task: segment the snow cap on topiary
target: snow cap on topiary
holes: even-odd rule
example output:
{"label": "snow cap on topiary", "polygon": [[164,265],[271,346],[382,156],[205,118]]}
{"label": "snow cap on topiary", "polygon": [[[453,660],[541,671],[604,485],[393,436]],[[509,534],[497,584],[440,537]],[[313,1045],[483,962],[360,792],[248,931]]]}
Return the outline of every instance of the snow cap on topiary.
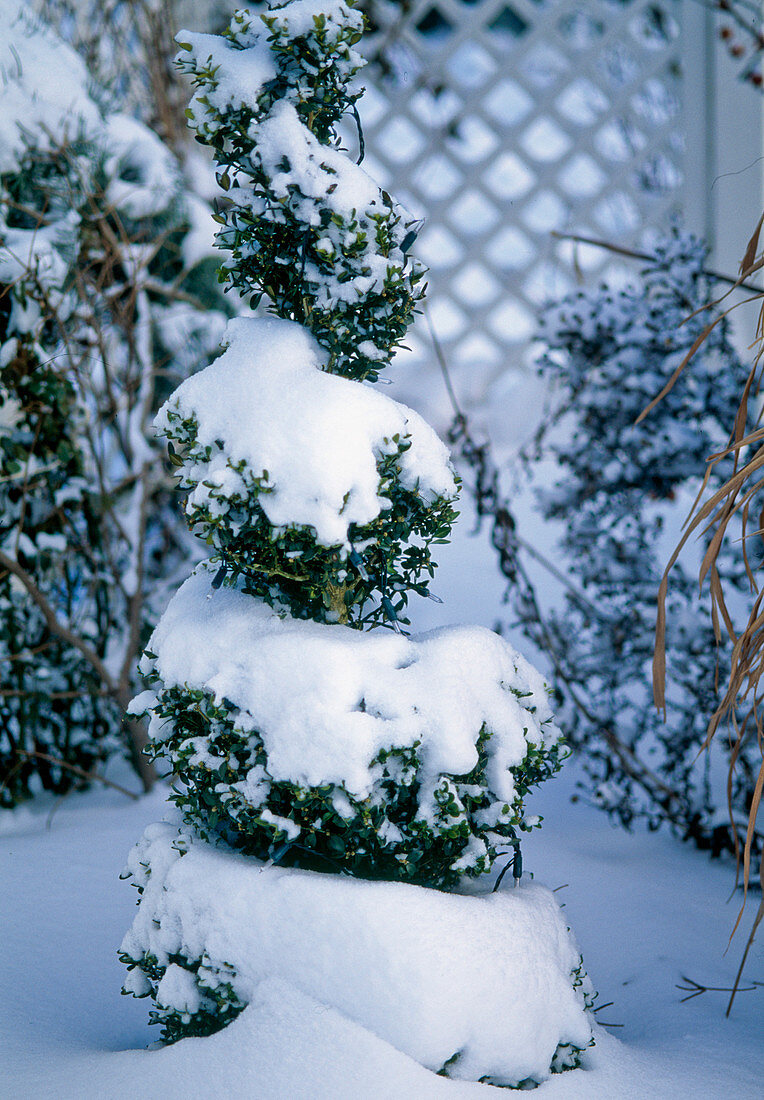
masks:
{"label": "snow cap on topiary", "polygon": [[181,69],[192,77],[198,89],[186,114],[201,140],[216,144],[219,131],[229,132],[235,122],[240,146],[251,146],[251,139],[245,136],[248,122],[265,114],[276,101],[286,99],[296,107],[304,119],[312,118],[322,138],[361,93],[348,91],[348,84],[366,61],[352,48],[363,32],[363,15],[349,4],[336,0],[296,0],[254,15],[246,10],[237,10],[223,36],[182,31],[175,37],[181,49],[176,61]]}
{"label": "snow cap on topiary", "polygon": [[202,567],[179,590],[153,635],[143,669],[157,685],[133,706],[149,710],[155,750],[169,757],[185,785],[174,797],[196,828],[207,836],[219,835],[265,859],[284,843],[299,843],[300,858],[332,861],[361,875],[423,881],[431,885],[453,884],[461,874],[481,874],[530,824],[523,816],[526,790],[558,767],[559,740],[542,677],[495,633],[481,627],[452,627],[409,638],[386,631],[360,634],[349,628],[284,618],[242,592],[227,587],[212,594],[210,572]]}
{"label": "snow cap on topiary", "polygon": [[225,37],[180,33],[179,65],[193,77],[198,89],[187,114],[199,140],[214,145],[219,181],[231,200],[216,218],[223,225],[216,242],[232,254],[222,267],[222,276],[255,306],[265,294],[278,313],[306,325],[330,354],[328,369],[354,378],[375,380],[402,340],[421,296],[424,268],[407,257],[417,231],[413,218],[339,149],[335,126],[361,93],[347,88],[362,61],[352,47],[362,32],[363,16],[348,4],[299,2],[261,13],[259,18],[237,11]]}
{"label": "snow cap on topiary", "polygon": [[350,550],[350,527],[367,525],[391,505],[380,493],[379,459],[397,453],[400,440],[408,444],[397,465],[401,485],[430,505],[438,498],[456,498],[456,486],[446,447],[417,413],[379,392],[325,372],[327,355],[304,326],[277,318],[257,319],[238,318],[229,322],[224,339],[227,350],[211,366],[186,380],[160,410],[155,422],[158,430],[187,449],[180,469],[185,483],[195,486],[186,505],[191,517],[214,501],[218,513],[230,497],[246,496],[243,472],[255,473],[262,485],[256,496],[273,528],[312,527],[317,544]]}

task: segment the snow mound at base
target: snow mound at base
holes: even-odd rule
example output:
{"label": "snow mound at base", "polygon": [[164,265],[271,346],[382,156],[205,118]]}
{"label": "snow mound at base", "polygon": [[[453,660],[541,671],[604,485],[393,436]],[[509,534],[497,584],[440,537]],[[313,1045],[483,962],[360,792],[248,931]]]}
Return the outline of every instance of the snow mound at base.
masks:
{"label": "snow mound at base", "polygon": [[432,1073],[340,1013],[299,992],[294,986],[277,979],[262,981],[252,1002],[232,1024],[214,1036],[187,1039],[149,1055],[154,1075],[151,1081],[172,1081],[172,1097],[205,1096],[206,1100],[228,1100],[251,1087],[259,1100],[360,1100],[394,1100],[474,1097],[478,1100],[489,1100],[493,1093],[482,1085],[451,1082]]}
{"label": "snow mound at base", "polygon": [[138,968],[131,970],[126,985],[130,993],[154,995],[161,1011],[193,1014],[203,1006],[205,992],[197,988],[196,969],[207,975],[223,974],[240,1006],[253,1002],[263,981],[276,978],[354,1021],[431,1071],[446,1067],[451,1077],[510,1085],[547,1079],[559,1051],[584,1050],[593,1035],[581,988],[574,988],[574,975],[582,973],[580,955],[551,892],[537,885],[481,896],[461,896],[398,883],[374,882],[270,866],[205,844],[169,822],[150,826],[130,856],[127,870],[142,893],[138,914],[121,950],[137,964],[149,959],[152,981]]}

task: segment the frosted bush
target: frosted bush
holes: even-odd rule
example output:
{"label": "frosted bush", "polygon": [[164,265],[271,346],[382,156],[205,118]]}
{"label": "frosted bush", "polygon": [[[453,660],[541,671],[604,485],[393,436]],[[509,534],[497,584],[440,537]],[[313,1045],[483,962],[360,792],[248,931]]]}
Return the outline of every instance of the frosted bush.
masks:
{"label": "frosted bush", "polygon": [[[188,553],[188,537],[170,503],[172,491],[155,443],[147,439],[150,422],[163,395],[164,376],[192,371],[217,343],[225,320],[220,311],[194,309],[186,300],[182,355],[173,341],[179,296],[188,296],[180,247],[190,226],[178,160],[146,125],[123,115],[101,112],[103,97],[75,52],[22,7],[10,2],[0,9],[0,64],[4,110],[0,125],[0,551],[5,559],[0,570],[0,804],[12,804],[44,788],[61,794],[116,749],[127,750],[146,784],[151,778],[138,751],[142,733],[136,724],[125,727],[122,714],[137,685],[135,667],[155,616],[142,591],[145,578],[160,600],[161,582]],[[206,305],[221,304],[216,282],[207,283]]]}
{"label": "frosted bush", "polygon": [[[714,316],[701,308],[708,296],[703,271],[706,250],[695,238],[676,232],[660,243],[638,279],[618,291],[605,286],[571,295],[546,310],[541,332],[549,347],[540,367],[555,389],[556,412],[543,434],[543,452],[556,458],[555,483],[538,488],[544,516],[566,522],[561,544],[576,588],[548,618],[542,645],[552,638],[565,704],[566,729],[590,774],[595,801],[628,825],[642,817],[654,828],[667,821],[715,853],[733,844],[726,824],[717,818],[727,794],[714,777],[715,761],[701,753],[708,720],[718,703],[721,650],[717,647],[707,593],[699,594],[693,562],[677,563],[668,590],[668,709],[665,717],[654,708],[651,680],[657,596],[662,570],[699,486],[698,475],[710,455],[724,447],[747,372],[729,340],[725,322],[716,323],[688,369],[644,421],[636,423],[642,411],[661,390]],[[746,815],[758,768],[754,730],[743,741],[731,800],[741,817]],[[716,564],[731,593],[729,612],[736,616],[734,591],[747,591],[744,561],[737,553],[723,550]],[[531,635],[538,629],[527,608],[522,612]]]}
{"label": "frosted bush", "polygon": [[297,18],[290,5],[261,14],[262,23],[247,13],[237,12],[224,38],[180,32],[181,64],[199,86],[188,115],[200,138],[215,146],[220,181],[230,200],[218,217],[224,226],[218,235],[219,245],[232,253],[222,266],[227,280],[256,305],[264,293],[280,315],[304,323],[329,353],[329,370],[353,378],[375,380],[403,338],[420,297],[423,268],[406,256],[417,234],[412,219],[367,174],[337,149],[332,127],[358,97],[347,86],[362,60],[351,48],[361,33],[362,17],[347,5],[305,2]]}
{"label": "frosted bush", "polygon": [[[415,234],[391,199],[340,151],[334,125],[357,98],[349,90],[361,17],[347,4],[298,1],[256,16],[238,12],[223,39],[182,33],[184,66],[198,84],[189,119],[198,136],[214,146],[221,184],[230,197],[217,243],[231,252],[224,275],[246,298],[264,293],[273,319],[238,319],[228,327],[225,353],[168,399],[156,422],[170,442],[189,521],[214,551],[175,595],[150,641],[141,667],[149,686],[130,708],[150,718],[151,751],[169,761],[184,831],[150,830],[127,868],[142,893],[138,917],[123,946],[128,992],[152,997],[167,1040],[221,1028],[250,1001],[264,975],[305,968],[270,892],[299,894],[289,905],[306,955],[321,961],[311,995],[338,1007],[436,1071],[520,1085],[578,1064],[591,1036],[582,963],[550,895],[531,903],[447,896],[463,876],[484,876],[500,855],[511,856],[519,878],[521,836],[540,821],[526,814],[526,794],[558,769],[563,751],[542,678],[496,634],[481,628],[450,628],[411,638],[401,630],[408,597],[430,594],[431,547],[449,536],[457,485],[445,447],[419,416],[371,387],[410,322],[419,270],[405,256]],[[489,939],[513,910],[518,937],[501,957],[515,984],[494,973]],[[447,1021],[443,995],[462,997],[468,969],[492,994],[473,996]],[[379,970],[364,1006],[356,1002],[363,982],[354,949]],[[417,954],[421,972],[443,973],[437,993],[411,977]],[[529,1011],[523,994],[532,973],[538,995]],[[371,916],[376,900],[392,915],[387,923]],[[495,1041],[480,1039],[489,1016]],[[317,913],[334,914],[331,930]]]}
{"label": "frosted bush", "polygon": [[202,569],[179,590],[152,638],[143,669],[157,687],[133,705],[150,709],[154,751],[169,758],[181,783],[172,797],[199,834],[214,841],[217,836],[252,854],[289,863],[438,886],[454,885],[461,874],[478,875],[489,870],[499,852],[506,852],[538,819],[526,820],[523,800],[530,789],[558,769],[560,757],[559,738],[541,677],[497,635],[480,627],[455,627],[412,638],[385,631],[359,634],[351,629],[283,618],[237,589],[225,588],[212,595],[210,570]]}

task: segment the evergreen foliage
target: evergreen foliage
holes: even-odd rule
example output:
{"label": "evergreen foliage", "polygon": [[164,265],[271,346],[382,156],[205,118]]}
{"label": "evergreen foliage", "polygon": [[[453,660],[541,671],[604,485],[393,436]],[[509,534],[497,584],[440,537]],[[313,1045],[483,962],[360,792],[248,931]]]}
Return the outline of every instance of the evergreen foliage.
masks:
{"label": "evergreen foliage", "polygon": [[314,786],[270,779],[267,748],[257,730],[251,730],[251,716],[216,700],[210,692],[185,687],[160,690],[152,710],[160,730],[155,735],[155,752],[170,759],[179,784],[171,798],[202,837],[213,842],[221,836],[234,847],[258,857],[321,871],[338,871],[366,878],[407,881],[443,888],[455,887],[463,873],[477,876],[490,870],[497,856],[508,851],[538,822],[525,816],[524,803],[528,792],[558,771],[561,761],[560,745],[530,745],[522,761],[514,769],[514,791],[508,802],[500,804],[491,788],[490,732],[483,725],[477,736],[478,763],[467,775],[440,774],[432,794],[435,811],[426,817],[422,812],[426,756],[420,744],[382,748],[370,762],[372,784],[363,798],[330,782]]}
{"label": "evergreen foliage", "polygon": [[[266,470],[256,471],[217,443],[200,443],[195,415],[167,409],[164,429],[179,476],[178,488],[190,493],[184,502],[190,529],[215,549],[221,573],[272,606],[287,605],[294,616],[323,621],[348,623],[359,626],[394,619],[404,621],[409,592],[429,596],[429,579],[435,574],[430,547],[446,541],[455,513],[451,500],[443,497],[429,503],[418,492],[401,484],[400,465],[412,442],[397,435],[390,440],[391,453],[381,454],[377,461],[378,491],[391,505],[366,524],[351,523],[347,536],[353,549],[349,555],[343,546],[324,546],[317,542],[314,529],[299,523],[283,527],[270,521],[262,503],[274,491]],[[221,461],[225,463],[225,479],[214,476]],[[373,600],[381,586],[384,602]]]}
{"label": "evergreen foliage", "polygon": [[[329,370],[353,378],[374,381],[405,334],[422,291],[423,267],[406,256],[417,235],[411,218],[363,174],[352,172],[345,153],[337,149],[336,124],[360,96],[349,86],[362,61],[353,48],[362,33],[363,17],[355,10],[327,4],[327,12],[311,16],[284,8],[270,10],[259,18],[238,11],[223,39],[188,34],[179,61],[199,87],[187,115],[199,139],[212,145],[229,201],[218,216],[224,227],[218,243],[232,253],[220,275],[256,306],[264,293],[277,313],[306,325],[330,354]],[[254,95],[241,102],[232,88],[228,67],[243,62],[255,69],[259,65],[264,79]]]}
{"label": "evergreen foliage", "polygon": [[[156,423],[169,439],[189,520],[215,551],[178,592],[154,634],[142,665],[149,687],[131,708],[150,717],[151,751],[170,760],[176,782],[172,796],[190,827],[207,842],[285,865],[445,888],[488,871],[499,854],[516,851],[522,833],[539,823],[524,812],[525,794],[560,767],[561,749],[542,678],[494,633],[458,627],[413,640],[399,632],[409,594],[427,595],[434,569],[429,545],[448,539],[457,485],[442,443],[418,416],[367,385],[389,361],[412,315],[422,270],[406,255],[414,234],[407,216],[340,148],[335,125],[358,97],[349,84],[360,63],[353,49],[363,26],[358,12],[341,0],[296,0],[255,17],[239,11],[223,38],[180,32],[180,63],[198,87],[188,117],[200,140],[212,144],[227,202],[217,243],[230,253],[223,277],[246,297],[263,294],[279,320],[239,319],[229,325],[223,357],[180,387],[161,410]],[[231,1019],[231,999],[211,997],[209,975],[227,961],[193,951],[160,960],[141,932],[126,938],[127,991],[154,997],[166,1039],[214,1030]],[[558,1068],[577,1063],[577,1051],[565,1051]],[[135,881],[142,894],[152,868]]]}
{"label": "evergreen foliage", "polygon": [[[707,457],[724,446],[747,372],[731,345],[724,322],[714,326],[689,370],[640,424],[637,417],[657,395],[712,318],[700,308],[707,299],[702,244],[677,232],[660,244],[638,283],[617,291],[606,288],[574,294],[546,313],[541,331],[548,348],[540,368],[553,385],[558,408],[539,440],[539,453],[554,456],[558,468],[554,485],[538,490],[544,517],[565,522],[560,544],[573,584],[562,612],[552,611],[541,625],[536,610],[515,591],[526,631],[538,644],[553,651],[568,733],[593,781],[594,800],[628,826],[641,817],[654,829],[667,820],[703,845],[717,850],[730,844],[722,785],[707,756],[698,758],[726,664],[714,637],[708,595],[699,595],[693,562],[674,567],[668,593],[668,705],[666,719],[654,709],[650,669],[655,643],[656,599],[662,571],[681,522],[693,499]],[[755,773],[752,732],[740,755],[732,808],[743,811],[752,793]],[[721,553],[717,569],[732,590],[746,591],[744,563],[732,548]]]}
{"label": "evergreen foliage", "polygon": [[[135,664],[157,609],[144,592],[161,595],[161,585],[188,554],[188,538],[176,517],[171,486],[156,446],[146,442],[146,429],[171,380],[193,369],[214,344],[223,319],[200,308],[217,304],[213,282],[205,303],[179,302],[185,291],[184,243],[191,228],[177,161],[147,127],[123,115],[103,115],[79,58],[41,24],[23,14],[9,13],[6,30],[20,58],[6,89],[8,141],[0,165],[0,593],[0,805],[12,805],[42,788],[62,794],[116,749],[126,749],[147,784],[151,776],[139,752],[144,735],[135,723],[124,725],[123,712],[135,688]],[[70,81],[55,94],[38,89],[40,66],[60,66]]]}

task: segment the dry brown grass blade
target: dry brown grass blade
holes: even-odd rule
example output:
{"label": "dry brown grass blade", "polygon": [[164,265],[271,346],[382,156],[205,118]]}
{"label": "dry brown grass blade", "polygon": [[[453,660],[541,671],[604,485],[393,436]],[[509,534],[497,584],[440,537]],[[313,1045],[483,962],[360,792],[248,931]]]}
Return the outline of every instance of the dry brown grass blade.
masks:
{"label": "dry brown grass blade", "polygon": [[[719,605],[717,601],[716,594],[718,582],[718,573],[713,569],[710,578],[710,583],[712,598],[711,609],[712,625],[715,643],[718,647],[722,639],[719,611]],[[715,685],[718,689],[718,674],[715,678]]]}
{"label": "dry brown grass blade", "polygon": [[[732,294],[738,289],[745,288],[748,279],[759,271],[764,267],[764,254],[763,254],[738,275],[737,279],[731,283],[730,288],[721,296],[708,304],[702,308],[711,309],[716,309]],[[762,288],[751,287],[759,298],[763,293]]]}
{"label": "dry brown grass blade", "polygon": [[666,661],[665,648],[666,620],[665,601],[668,578],[665,574],[659,590],[655,643],[652,664],[653,697],[656,708],[662,712],[665,720],[666,714]]}
{"label": "dry brown grass blade", "polygon": [[[740,539],[742,550],[743,560],[747,578],[752,592],[756,593],[759,589],[755,576],[751,567],[747,552],[747,542],[751,535],[763,534],[761,529],[746,534],[745,527],[745,520],[749,507],[764,487],[764,477],[758,481],[746,492],[745,496],[734,505],[733,513],[741,512],[743,531]],[[716,516],[712,516],[706,529],[710,528],[718,520],[718,512]]]}
{"label": "dry brown grass blade", "polygon": [[723,509],[723,513],[720,517],[713,535],[709,542],[699,570],[699,582],[701,587],[709,571],[717,560],[720,548],[730,521],[735,513],[732,502],[728,501],[727,506]]}
{"label": "dry brown grass blade", "polygon": [[[761,900],[753,925],[746,944],[727,1008],[725,1015],[729,1017],[734,1001],[735,996],[738,991],[743,972],[749,951],[753,943],[758,928],[764,918],[764,899]],[[761,877],[764,878],[764,862],[761,869]]]}
{"label": "dry brown grass blade", "polygon": [[[718,490],[709,499],[688,521],[687,531],[694,531],[703,521],[712,517],[712,522],[721,519],[721,515],[725,509],[721,507],[714,516],[715,509],[726,500],[733,501],[743,486],[752,476],[760,470],[764,470],[764,447],[762,447],[750,461],[740,470],[735,474]],[[740,510],[748,500],[752,498],[757,493],[764,483],[763,479],[746,491],[745,496],[736,504],[736,510]]]}
{"label": "dry brown grass blade", "polygon": [[711,719],[707,739],[708,744],[711,740],[726,714],[734,715],[734,703],[737,696],[746,696],[752,684],[744,689],[743,684],[751,669],[756,650],[761,647],[764,618],[761,608],[764,593],[760,593],[755,601],[745,628],[734,644],[730,665],[731,669],[729,683],[725,695]]}
{"label": "dry brown grass blade", "polygon": [[696,511],[700,505],[714,470],[714,463],[709,459],[707,462],[707,467],[701,485],[682,525],[683,528],[688,528]]}
{"label": "dry brown grass blade", "polygon": [[764,268],[764,254],[762,254],[756,261],[751,263],[744,271],[740,272],[738,279],[735,285],[740,286],[744,280],[748,279],[752,275]]}
{"label": "dry brown grass blade", "polygon": [[[681,374],[695,354],[705,341],[716,326],[735,310],[752,302],[760,300],[764,291],[759,291],[752,297],[731,305],[718,314],[714,321],[709,323],[699,335],[659,394],[649,403],[636,419],[635,424],[639,424],[673,388]],[[739,278],[722,297],[701,307],[688,316],[685,320],[689,320],[698,314],[717,307],[731,294],[742,285],[743,281]],[[754,265],[754,270],[759,270],[764,260]]]}
{"label": "dry brown grass blade", "polygon": [[750,394],[752,388],[757,374],[757,366],[755,363],[747,377],[736,416],[733,431],[733,440],[738,446],[742,446],[741,442],[744,437],[745,428],[748,418],[748,414]]}
{"label": "dry brown grass blade", "polygon": [[658,592],[655,645],[652,663],[653,695],[656,707],[663,712],[664,718],[666,714],[666,652],[665,648],[666,628],[666,600],[669,576],[669,572],[675,563],[686,540],[689,536],[689,532],[683,537],[679,546],[675,551],[662,577]]}
{"label": "dry brown grass blade", "polygon": [[739,267],[739,275],[751,268],[756,259],[761,231],[764,224],[764,214],[763,212],[747,245],[745,253]]}
{"label": "dry brown grass blade", "polygon": [[[666,604],[670,571],[691,535],[709,539],[699,571],[700,585],[708,578],[715,638],[721,639],[720,615],[733,644],[728,681],[721,700],[710,720],[702,751],[709,748],[724,718],[737,734],[733,743],[731,733],[727,798],[736,857],[736,885],[742,869],[743,901],[730,938],[737,932],[745,909],[751,879],[754,845],[759,841],[756,824],[764,789],[764,742],[758,688],[764,674],[764,593],[760,591],[747,551],[747,539],[764,531],[764,507],[757,508],[760,514],[757,532],[749,529],[749,512],[764,492],[764,430],[759,413],[758,426],[746,433],[752,396],[761,384],[760,366],[764,351],[764,293],[760,292],[757,297],[729,306],[707,325],[659,395],[647,407],[639,419],[643,419],[667,393],[718,322],[739,306],[755,300],[760,305],[753,363],[744,385],[727,446],[708,458],[703,483],[684,524],[683,534],[663,574],[659,591],[653,671],[655,704],[666,713]],[[733,517],[740,517],[743,563],[754,597],[744,629],[737,635],[726,604],[723,587],[716,565]],[[762,752],[762,763],[752,791],[744,844],[739,836],[733,810],[735,777],[746,732],[754,720],[759,748]],[[758,253],[764,229],[764,213],[747,243],[738,278],[730,290],[706,308],[715,309],[764,266],[764,252]],[[755,933],[764,918],[764,902],[761,903],[748,939],[727,1010],[729,1014]],[[730,476],[707,500],[703,499],[720,462],[731,457],[734,465]],[[751,703],[743,721],[739,721],[739,709],[748,698]],[[764,886],[764,851],[759,875]]]}
{"label": "dry brown grass blade", "polygon": [[[665,713],[666,651],[665,647],[666,625],[666,601],[668,589],[669,575],[689,539],[698,528],[713,512],[715,507],[729,495],[728,486],[723,486],[694,515],[690,514],[686,523],[685,529],[664,571],[658,591],[655,647],[652,665],[653,675],[653,690],[656,707]],[[733,479],[742,484],[743,470]],[[760,462],[764,466],[764,448]]]}
{"label": "dry brown grass blade", "polygon": [[751,716],[750,711],[743,721],[742,725],[738,725],[733,714],[732,720],[735,725],[737,736],[730,755],[730,766],[728,770],[726,791],[728,812],[731,826],[731,832],[734,849],[736,869],[735,878],[735,890],[739,884],[740,864],[740,844],[733,805],[733,789],[734,771],[743,743],[747,724]]}
{"label": "dry brown grass blade", "polygon": [[[741,513],[741,548],[746,574],[751,584],[752,590],[755,590],[755,583],[747,551],[747,535],[751,535],[748,529],[748,521],[750,508],[752,501],[750,500],[745,503]],[[760,513],[759,522],[759,527],[761,526],[762,516]],[[759,534],[761,531],[756,531],[752,534]]]}
{"label": "dry brown grass blade", "polygon": [[764,786],[764,761],[762,761],[754,790],[747,828],[743,863],[744,881],[744,892],[747,891],[750,875],[750,869],[752,850],[757,816],[761,803]]}
{"label": "dry brown grass blade", "polygon": [[[762,672],[762,652],[764,652],[764,613],[761,609],[764,593],[759,593],[750,612],[747,624],[734,645],[730,663],[730,678],[725,694],[710,721],[705,745],[709,744],[724,718],[728,717],[734,722],[736,721],[735,708],[736,701],[745,699],[750,691],[754,690],[754,701],[745,722],[751,717],[756,717],[758,701],[756,697],[756,688]],[[759,728],[759,742],[764,754],[764,748],[761,744],[761,732]]]}
{"label": "dry brown grass blade", "polygon": [[[750,866],[753,837],[757,813],[760,806],[764,784],[764,760],[757,779],[752,806],[749,815],[743,858],[743,900],[734,926],[730,936],[730,944],[734,937],[741,922],[746,905],[750,879]],[[746,957],[757,928],[762,918],[763,899],[743,956],[730,1003],[730,1007],[744,967]],[[764,871],[764,854],[763,852],[760,871]]]}
{"label": "dry brown grass blade", "polygon": [[729,455],[734,454],[745,448],[764,441],[764,427],[757,427],[746,435],[725,447],[721,450],[710,455],[708,459],[708,464],[715,465]]}
{"label": "dry brown grass blade", "polygon": [[[716,565],[713,563],[709,575],[709,581],[712,598],[712,608],[721,614],[728,636],[734,645],[737,640],[737,635],[727,607],[721,582]],[[721,631],[716,621],[714,629],[717,645],[721,640]]]}

